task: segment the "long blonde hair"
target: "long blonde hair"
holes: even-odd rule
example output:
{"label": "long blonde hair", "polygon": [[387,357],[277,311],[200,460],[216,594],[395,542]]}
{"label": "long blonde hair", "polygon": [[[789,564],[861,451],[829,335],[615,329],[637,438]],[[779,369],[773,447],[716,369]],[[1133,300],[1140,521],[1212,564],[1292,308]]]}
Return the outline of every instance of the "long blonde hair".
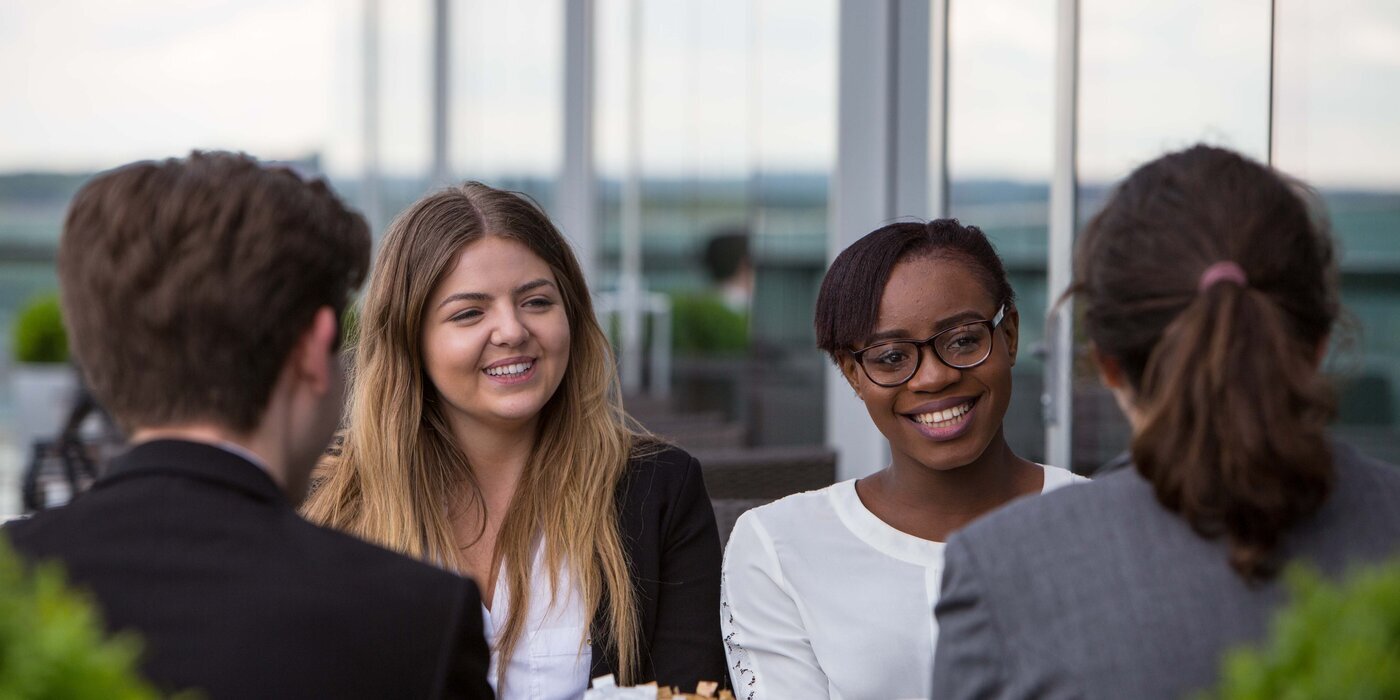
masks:
{"label": "long blonde hair", "polygon": [[421,198],[394,220],[381,246],[364,303],[355,353],[348,426],[340,454],[323,461],[320,483],[302,510],[309,520],[333,527],[431,564],[455,565],[459,547],[448,515],[454,496],[463,490],[485,511],[472,466],[454,440],[437,393],[423,366],[421,342],[422,326],[429,295],[465,246],[490,234],[522,243],[549,265],[559,285],[571,333],[570,359],[560,386],[542,410],[538,437],[500,530],[491,571],[504,569],[512,605],[498,646],[501,670],[506,668],[525,627],[534,538],[542,535],[548,572],[554,583],[565,564],[580,591],[588,625],[606,607],[606,643],[616,649],[621,681],[634,682],[639,660],[637,606],[618,522],[616,492],[630,455],[640,442],[627,427],[609,344],[595,317],[583,274],[567,243],[542,210],[520,195],[471,182]]}

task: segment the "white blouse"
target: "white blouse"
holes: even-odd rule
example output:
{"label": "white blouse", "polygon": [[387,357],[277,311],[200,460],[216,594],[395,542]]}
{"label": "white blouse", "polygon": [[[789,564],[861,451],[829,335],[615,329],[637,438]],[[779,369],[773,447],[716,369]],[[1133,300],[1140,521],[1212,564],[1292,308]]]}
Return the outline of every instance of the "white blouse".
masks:
{"label": "white blouse", "polygon": [[[925,540],[897,530],[868,511],[855,491],[855,479],[815,491],[794,495],[744,513],[736,523],[724,554],[721,618],[730,673],[738,700],[761,700],[769,698],[928,698],[931,689],[932,663],[938,632],[933,610],[941,587],[944,543]],[[1044,467],[1044,492],[1084,479],[1060,468]]]}
{"label": "white blouse", "polygon": [[560,594],[551,606],[551,586],[540,546],[536,546],[532,568],[529,608],[523,633],[512,656],[506,675],[507,682],[502,695],[499,689],[499,670],[498,637],[503,632],[511,606],[504,570],[497,576],[492,609],[482,608],[485,635],[492,649],[488,678],[499,700],[570,700],[582,697],[589,684],[589,672],[592,659],[588,633],[589,623],[585,617],[580,593],[569,575],[567,566],[561,567],[559,583]]}

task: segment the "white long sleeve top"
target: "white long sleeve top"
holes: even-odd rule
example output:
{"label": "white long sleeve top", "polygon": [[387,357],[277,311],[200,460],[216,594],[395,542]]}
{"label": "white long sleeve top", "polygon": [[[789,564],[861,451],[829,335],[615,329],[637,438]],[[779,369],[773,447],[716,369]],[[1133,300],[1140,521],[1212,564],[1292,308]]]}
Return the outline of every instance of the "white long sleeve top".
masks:
{"label": "white long sleeve top", "polygon": [[[933,611],[941,585],[944,544],[915,537],[894,528],[871,513],[858,498],[853,479],[816,491],[791,496],[742,514],[730,537],[724,557],[721,617],[731,678],[739,700],[795,698],[929,698],[933,657],[938,631]],[[1083,479],[1062,468],[1046,467],[1042,493]]]}
{"label": "white long sleeve top", "polygon": [[513,603],[503,567],[497,578],[492,609],[482,608],[484,632],[490,643],[491,653],[488,679],[499,700],[569,700],[581,697],[588,687],[592,655],[588,637],[589,625],[579,589],[574,583],[567,566],[561,567],[558,582],[551,582],[543,556],[543,547],[536,543],[533,555],[533,571],[524,632],[513,654],[505,675],[507,680],[503,693],[499,681],[501,675],[499,642]]}

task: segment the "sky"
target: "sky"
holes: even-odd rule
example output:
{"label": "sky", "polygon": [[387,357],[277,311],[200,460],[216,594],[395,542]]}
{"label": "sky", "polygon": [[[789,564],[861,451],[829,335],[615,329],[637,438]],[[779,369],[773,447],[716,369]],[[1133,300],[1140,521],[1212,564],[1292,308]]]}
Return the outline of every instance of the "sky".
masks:
{"label": "sky", "polygon": [[[318,152],[331,173],[354,174],[362,167],[363,4],[353,0],[6,0],[0,14],[0,170],[95,170],[139,158],[179,154],[195,147],[243,149],[266,158],[295,158]],[[756,170],[830,172],[835,151],[838,0],[643,0],[641,154],[647,173],[685,176],[742,175]],[[1269,0],[1082,0],[1078,164],[1085,179],[1111,180],[1166,149],[1206,139],[1263,158],[1268,148]],[[1279,0],[1275,151],[1281,166],[1325,186],[1400,187],[1400,164],[1374,155],[1400,149],[1400,4],[1391,0]],[[561,141],[563,0],[456,0],[451,4],[451,163],[460,176],[525,173],[547,176],[559,168]],[[950,15],[949,168],[953,177],[1043,180],[1051,169],[1055,0],[953,0]],[[390,175],[423,174],[430,164],[430,0],[396,0],[379,3],[381,162]],[[600,170],[615,175],[625,162],[629,0],[598,0],[596,144]]]}

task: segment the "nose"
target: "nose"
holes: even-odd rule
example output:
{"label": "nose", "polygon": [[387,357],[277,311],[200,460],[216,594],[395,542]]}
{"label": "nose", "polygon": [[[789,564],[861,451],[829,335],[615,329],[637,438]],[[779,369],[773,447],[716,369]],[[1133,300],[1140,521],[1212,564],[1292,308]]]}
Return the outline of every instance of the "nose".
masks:
{"label": "nose", "polygon": [[920,347],[921,357],[918,369],[910,379],[907,385],[912,391],[937,392],[957,382],[961,376],[961,370],[948,366],[938,357],[931,346],[927,345]]}
{"label": "nose", "polygon": [[490,341],[494,345],[505,347],[514,347],[519,345],[529,338],[530,334],[529,330],[521,321],[517,314],[512,310],[498,316],[499,321],[492,331]]}

